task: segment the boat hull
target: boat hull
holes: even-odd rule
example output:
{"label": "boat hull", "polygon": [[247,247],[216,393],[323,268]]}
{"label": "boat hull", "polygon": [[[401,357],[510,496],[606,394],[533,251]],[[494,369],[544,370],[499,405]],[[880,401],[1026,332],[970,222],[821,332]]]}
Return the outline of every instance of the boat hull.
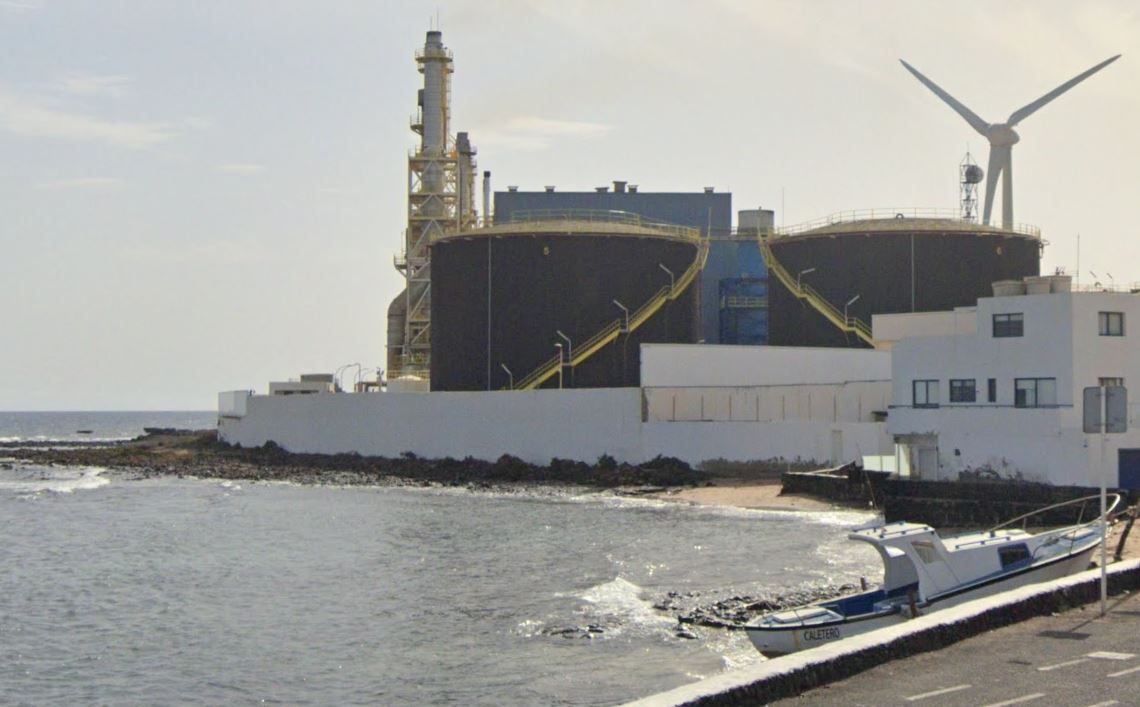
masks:
{"label": "boat hull", "polygon": [[[904,605],[891,612],[814,624],[775,626],[747,625],[745,631],[753,644],[765,657],[773,657],[832,643],[842,639],[905,622],[911,618],[912,612],[909,606]],[[1075,552],[1007,576],[1000,577],[936,597],[916,606],[917,613],[921,615],[1032,584],[1058,579],[1086,569],[1099,542]]]}

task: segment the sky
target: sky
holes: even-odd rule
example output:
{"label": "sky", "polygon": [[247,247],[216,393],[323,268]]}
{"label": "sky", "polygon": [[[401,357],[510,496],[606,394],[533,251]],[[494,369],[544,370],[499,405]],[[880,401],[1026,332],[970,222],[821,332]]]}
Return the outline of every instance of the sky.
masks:
{"label": "sky", "polygon": [[454,56],[452,131],[467,130],[496,188],[586,190],[623,178],[647,191],[732,191],[734,209],[774,208],[778,224],[791,225],[851,209],[957,208],[958,166],[967,150],[985,167],[987,148],[982,138],[899,65],[903,57],[990,123],[1115,53],[1124,57],[1022,122],[1013,156],[1016,221],[1040,226],[1046,241],[1041,270],[1064,267],[1083,281],[1140,282],[1140,241],[1134,210],[1140,186],[1140,10],[1136,3],[1015,2],[983,3],[574,0],[443,0],[434,3],[349,0],[228,0],[222,3],[175,0],[0,0],[0,410],[214,409],[218,390],[265,388],[267,382],[360,362],[365,369],[383,367],[387,305],[403,286],[392,259],[401,246],[406,212],[406,154],[418,138],[407,128],[421,80],[412,56],[436,22]]}

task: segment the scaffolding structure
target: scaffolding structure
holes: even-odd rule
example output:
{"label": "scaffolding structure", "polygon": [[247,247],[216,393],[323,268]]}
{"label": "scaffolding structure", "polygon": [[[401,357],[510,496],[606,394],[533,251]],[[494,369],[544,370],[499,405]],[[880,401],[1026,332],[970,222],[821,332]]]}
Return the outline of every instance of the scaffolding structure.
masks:
{"label": "scaffolding structure", "polygon": [[429,31],[423,48],[416,52],[415,59],[424,78],[423,87],[419,92],[417,111],[410,120],[411,131],[420,136],[420,144],[408,155],[407,224],[402,252],[394,258],[395,268],[405,277],[405,290],[389,309],[388,348],[388,377],[414,376],[427,380],[430,375],[431,345],[431,244],[440,237],[475,225],[474,193],[476,169],[475,150],[464,131],[453,138],[449,131],[451,88],[451,76],[454,70],[452,53],[443,45],[440,31]]}

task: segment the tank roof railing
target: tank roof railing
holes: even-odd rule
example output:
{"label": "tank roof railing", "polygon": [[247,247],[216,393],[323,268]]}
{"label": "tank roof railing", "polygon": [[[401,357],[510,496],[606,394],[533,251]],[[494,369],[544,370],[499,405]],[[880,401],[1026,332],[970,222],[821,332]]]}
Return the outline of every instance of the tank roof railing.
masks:
{"label": "tank roof railing", "polygon": [[612,225],[621,225],[654,230],[682,240],[698,242],[702,240],[701,229],[646,218],[638,214],[621,210],[569,209],[518,210],[510,214],[510,218],[504,221],[496,221],[492,228],[505,226],[518,227],[529,225],[548,225],[552,222],[594,223]]}
{"label": "tank roof railing", "polygon": [[863,209],[836,212],[822,218],[789,226],[777,227],[771,231],[777,237],[798,235],[825,227],[870,220],[906,219],[930,219],[949,220],[986,228],[992,228],[1035,238],[1041,238],[1040,228],[1027,224],[1016,224],[1010,228],[1003,228],[996,226],[986,226],[974,220],[963,218],[958,210],[949,209],[908,207],[902,208],[889,208]]}

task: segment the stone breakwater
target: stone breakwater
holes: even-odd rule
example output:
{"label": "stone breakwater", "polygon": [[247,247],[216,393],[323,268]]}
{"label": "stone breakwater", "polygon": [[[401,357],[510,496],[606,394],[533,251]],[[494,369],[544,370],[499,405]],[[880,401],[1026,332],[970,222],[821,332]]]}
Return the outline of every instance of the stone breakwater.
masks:
{"label": "stone breakwater", "polygon": [[60,446],[16,444],[0,445],[0,455],[20,461],[45,465],[101,466],[129,472],[137,478],[156,476],[185,476],[252,481],[286,481],[305,484],[361,485],[465,486],[484,488],[519,484],[591,487],[613,489],[628,487],[651,490],[711,483],[712,474],[694,469],[682,460],[662,456],[637,464],[618,463],[604,455],[594,464],[554,458],[546,465],[533,465],[507,454],[494,461],[465,458],[424,459],[410,453],[394,458],[341,454],[330,455],[290,453],[272,442],[257,448],[243,448],[220,443],[213,431],[194,432],[163,430],[125,442]]}
{"label": "stone breakwater", "polygon": [[[697,627],[718,630],[742,630],[749,621],[765,613],[801,606],[852,593],[859,589],[853,584],[808,586],[759,596],[739,595],[716,599],[705,598],[699,591],[681,592],[669,591],[652,605],[655,610],[674,618],[677,622],[673,629],[675,637],[694,640],[701,638],[693,629]],[[586,625],[556,626],[543,629],[543,635],[572,639],[592,639],[605,635],[613,626],[594,623]]]}

